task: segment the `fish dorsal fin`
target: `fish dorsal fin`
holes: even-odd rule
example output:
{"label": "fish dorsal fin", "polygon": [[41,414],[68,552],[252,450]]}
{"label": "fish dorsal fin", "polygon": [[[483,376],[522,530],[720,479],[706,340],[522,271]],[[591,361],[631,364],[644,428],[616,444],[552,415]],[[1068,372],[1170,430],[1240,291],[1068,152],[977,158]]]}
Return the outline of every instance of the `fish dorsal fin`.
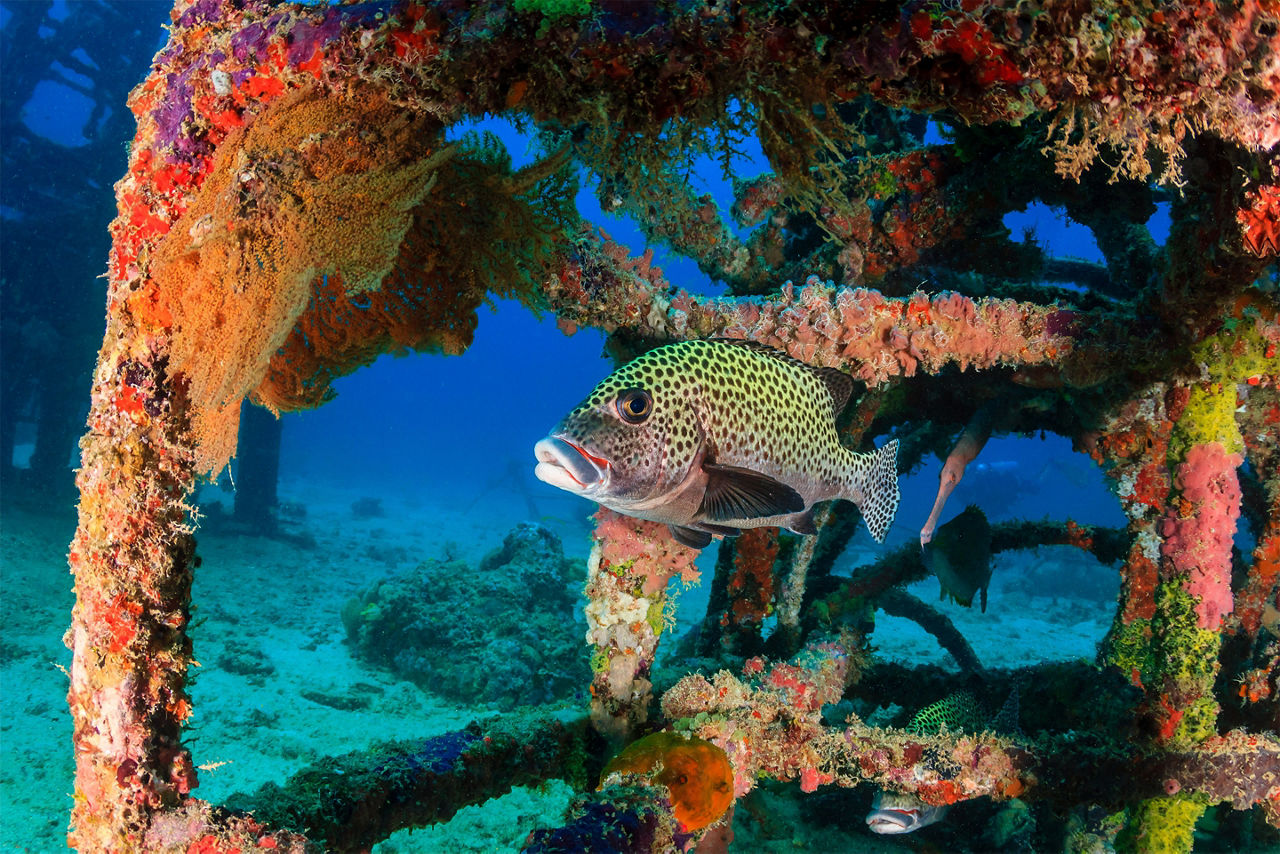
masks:
{"label": "fish dorsal fin", "polygon": [[708,477],[707,487],[699,509],[699,515],[710,522],[769,517],[797,513],[804,509],[804,499],[791,487],[768,476],[746,468],[704,462],[703,469]]}
{"label": "fish dorsal fin", "polygon": [[787,365],[807,371],[821,382],[830,394],[833,402],[833,415],[838,416],[849,402],[854,389],[854,380],[847,374],[835,368],[813,366],[772,347],[752,340],[725,338],[712,338],[707,340],[739,347],[756,353],[774,358]]}

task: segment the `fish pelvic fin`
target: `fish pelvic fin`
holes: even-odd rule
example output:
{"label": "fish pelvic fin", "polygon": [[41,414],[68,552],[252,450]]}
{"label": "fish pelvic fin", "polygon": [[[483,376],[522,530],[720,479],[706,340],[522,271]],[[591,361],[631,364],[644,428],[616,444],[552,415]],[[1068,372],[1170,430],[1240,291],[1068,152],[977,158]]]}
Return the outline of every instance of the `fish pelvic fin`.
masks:
{"label": "fish pelvic fin", "polygon": [[713,536],[728,537],[735,537],[741,535],[741,529],[733,527],[714,524],[707,522],[701,522],[696,524],[687,526],[675,525],[668,525],[671,534],[676,541],[688,547],[700,549],[710,544]]}
{"label": "fish pelvic fin", "polygon": [[674,539],[681,544],[694,549],[700,549],[710,544],[712,537],[710,533],[684,526],[668,525],[670,532]]}
{"label": "fish pelvic fin", "polygon": [[789,517],[786,521],[786,525],[787,529],[795,533],[803,535],[816,535],[818,531],[814,518],[812,508],[802,513],[795,514]]}
{"label": "fish pelvic fin", "polygon": [[898,439],[893,439],[871,455],[870,467],[866,474],[862,489],[862,500],[858,505],[868,529],[877,543],[882,543],[895,517],[900,499],[897,465]]}

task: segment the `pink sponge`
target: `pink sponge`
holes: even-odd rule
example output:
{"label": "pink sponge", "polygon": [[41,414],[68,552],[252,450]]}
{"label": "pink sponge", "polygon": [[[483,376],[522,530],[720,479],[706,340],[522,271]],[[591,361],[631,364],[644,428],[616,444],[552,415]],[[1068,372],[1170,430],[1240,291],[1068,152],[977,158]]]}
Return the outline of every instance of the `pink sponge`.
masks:
{"label": "pink sponge", "polygon": [[644,578],[642,594],[649,597],[664,589],[672,576],[679,575],[686,585],[694,583],[700,578],[695,563],[700,551],[676,543],[664,525],[625,516],[602,507],[595,515],[596,525],[593,537],[603,544],[602,556],[609,566],[618,567],[627,566],[629,574]]}
{"label": "pink sponge", "polygon": [[1228,454],[1220,443],[1193,445],[1176,472],[1175,482],[1183,500],[1172,506],[1161,524],[1162,544],[1166,576],[1184,577],[1187,591],[1200,599],[1196,607],[1197,625],[1203,629],[1217,630],[1225,616],[1231,613],[1233,605],[1231,586],[1231,550],[1233,536],[1240,513],[1241,493],[1236,470],[1243,460],[1239,454]]}

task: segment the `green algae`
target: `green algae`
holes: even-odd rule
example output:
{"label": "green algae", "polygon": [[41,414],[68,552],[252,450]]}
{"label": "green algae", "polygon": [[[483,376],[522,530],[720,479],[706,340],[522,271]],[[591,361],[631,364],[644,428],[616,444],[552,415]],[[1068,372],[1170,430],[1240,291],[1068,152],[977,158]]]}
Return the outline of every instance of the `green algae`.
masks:
{"label": "green algae", "polygon": [[1185,409],[1175,425],[1170,446],[1171,459],[1180,459],[1193,445],[1220,442],[1229,453],[1240,453],[1244,446],[1236,421],[1237,387],[1249,382],[1250,378],[1276,374],[1280,369],[1280,360],[1274,355],[1267,357],[1268,345],[1254,321],[1258,311],[1247,306],[1237,316],[1228,317],[1219,332],[1204,339],[1191,349],[1190,358],[1202,373],[1202,381],[1192,385]]}
{"label": "green algae", "polygon": [[1179,694],[1196,698],[1185,706],[1169,740],[1169,745],[1175,747],[1193,746],[1216,734],[1217,704],[1212,695],[1213,684],[1219,667],[1218,656],[1221,641],[1218,633],[1198,628],[1195,607],[1195,597],[1187,591],[1180,579],[1162,583],[1156,592],[1155,647],[1159,663],[1156,684],[1176,686]]}
{"label": "green algae", "polygon": [[1127,677],[1136,671],[1145,683],[1155,668],[1155,660],[1151,644],[1151,639],[1153,632],[1152,621],[1138,618],[1127,624],[1117,619],[1107,640],[1106,662],[1116,667]]}
{"label": "green algae", "polygon": [[1129,812],[1129,822],[1116,839],[1116,852],[1149,852],[1159,854],[1192,851],[1193,833],[1196,823],[1207,808],[1207,799],[1197,796],[1180,794],[1149,799],[1131,808]]}

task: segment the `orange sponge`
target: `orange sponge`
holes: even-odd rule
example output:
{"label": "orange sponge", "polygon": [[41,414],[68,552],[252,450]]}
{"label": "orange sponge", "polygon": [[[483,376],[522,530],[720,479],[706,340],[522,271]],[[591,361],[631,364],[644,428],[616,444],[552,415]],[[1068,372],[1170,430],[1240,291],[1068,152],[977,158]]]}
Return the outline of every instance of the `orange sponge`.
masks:
{"label": "orange sponge", "polygon": [[721,817],[733,801],[733,772],[726,753],[713,743],[693,737],[686,738],[674,732],[664,731],[644,737],[630,744],[610,761],[604,770],[602,780],[614,773],[644,775],[653,783],[665,786],[669,792],[674,815],[686,833],[704,828]]}

